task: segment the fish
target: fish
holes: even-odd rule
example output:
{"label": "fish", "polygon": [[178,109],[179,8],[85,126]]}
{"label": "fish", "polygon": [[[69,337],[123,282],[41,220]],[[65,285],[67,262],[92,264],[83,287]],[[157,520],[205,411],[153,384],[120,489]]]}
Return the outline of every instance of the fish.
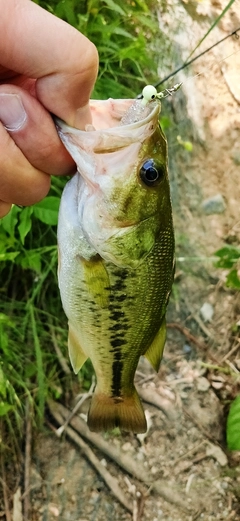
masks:
{"label": "fish", "polygon": [[71,127],[57,119],[57,128],[60,138],[77,165],[77,172],[65,186],[61,199],[58,224],[58,248],[59,252],[58,281],[63,308],[68,319],[68,349],[73,370],[77,374],[87,359],[91,360],[96,376],[96,385],[89,408],[87,421],[90,431],[108,431],[116,427],[123,431],[138,433],[146,432],[147,426],[142,404],[134,384],[134,377],[140,357],[144,355],[157,372],[159,369],[166,337],[166,312],[174,276],[174,235],[167,161],[167,142],[159,124],[160,102],[155,100],[144,105],[141,100],[92,100],[90,104],[93,123],[83,131]]}

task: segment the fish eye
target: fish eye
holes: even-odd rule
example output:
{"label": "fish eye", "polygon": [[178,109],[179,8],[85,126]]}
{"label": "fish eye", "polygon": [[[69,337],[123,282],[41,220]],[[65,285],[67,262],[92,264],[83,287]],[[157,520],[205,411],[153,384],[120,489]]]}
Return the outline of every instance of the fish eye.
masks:
{"label": "fish eye", "polygon": [[155,186],[163,179],[164,175],[164,169],[162,165],[161,164],[157,164],[153,159],[147,159],[143,164],[140,169],[140,177],[144,184],[148,186]]}

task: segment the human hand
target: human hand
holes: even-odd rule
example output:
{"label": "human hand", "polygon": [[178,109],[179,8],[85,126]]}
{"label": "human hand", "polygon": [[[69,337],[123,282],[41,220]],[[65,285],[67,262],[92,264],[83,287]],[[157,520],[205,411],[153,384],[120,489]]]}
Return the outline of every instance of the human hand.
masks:
{"label": "human hand", "polygon": [[61,142],[50,114],[51,112],[71,125],[84,130],[86,124],[92,122],[88,102],[97,75],[98,59],[96,48],[88,39],[68,24],[52,15],[29,0],[0,0],[0,170],[0,218],[8,213],[12,203],[23,205],[33,204],[47,195],[50,187],[50,175],[65,175],[74,171],[74,164]]}

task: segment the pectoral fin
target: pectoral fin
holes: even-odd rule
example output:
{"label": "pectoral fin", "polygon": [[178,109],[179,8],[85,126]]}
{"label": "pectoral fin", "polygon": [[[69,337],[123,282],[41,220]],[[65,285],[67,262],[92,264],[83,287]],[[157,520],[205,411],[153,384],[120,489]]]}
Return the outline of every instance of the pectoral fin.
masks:
{"label": "pectoral fin", "polygon": [[164,317],[160,328],[153,341],[149,347],[144,355],[148,360],[156,371],[157,373],[159,369],[165,343],[166,337],[166,322],[165,317]]}
{"label": "pectoral fin", "polygon": [[77,333],[75,329],[69,321],[68,347],[70,360],[75,374],[77,374],[88,358],[83,351],[80,345]]}
{"label": "pectoral fin", "polygon": [[109,260],[119,266],[124,267],[137,268],[139,264],[143,262],[146,257],[147,257],[154,246],[156,241],[156,235],[157,231],[156,226],[156,217],[150,217],[137,224],[127,227],[127,229],[121,228],[105,242],[102,255],[105,259]]}

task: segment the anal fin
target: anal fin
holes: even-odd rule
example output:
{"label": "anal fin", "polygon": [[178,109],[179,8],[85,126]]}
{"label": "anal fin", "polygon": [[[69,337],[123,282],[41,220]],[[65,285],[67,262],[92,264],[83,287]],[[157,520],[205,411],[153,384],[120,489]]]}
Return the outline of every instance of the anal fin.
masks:
{"label": "anal fin", "polygon": [[118,426],[122,430],[138,433],[144,433],[147,429],[147,424],[143,408],[139,396],[134,388],[132,395],[124,397],[116,397],[108,396],[102,393],[99,393],[96,389],[91,402],[87,422],[90,430],[95,432],[106,431],[110,430]]}
{"label": "anal fin", "polygon": [[68,347],[69,353],[69,357],[75,374],[77,374],[88,358],[83,351],[80,345],[77,332],[73,326],[69,321]]}
{"label": "anal fin", "polygon": [[166,339],[166,321],[164,316],[160,328],[153,340],[151,344],[148,348],[144,355],[148,360],[151,364],[157,373],[158,372],[160,365],[162,357],[164,347]]}

